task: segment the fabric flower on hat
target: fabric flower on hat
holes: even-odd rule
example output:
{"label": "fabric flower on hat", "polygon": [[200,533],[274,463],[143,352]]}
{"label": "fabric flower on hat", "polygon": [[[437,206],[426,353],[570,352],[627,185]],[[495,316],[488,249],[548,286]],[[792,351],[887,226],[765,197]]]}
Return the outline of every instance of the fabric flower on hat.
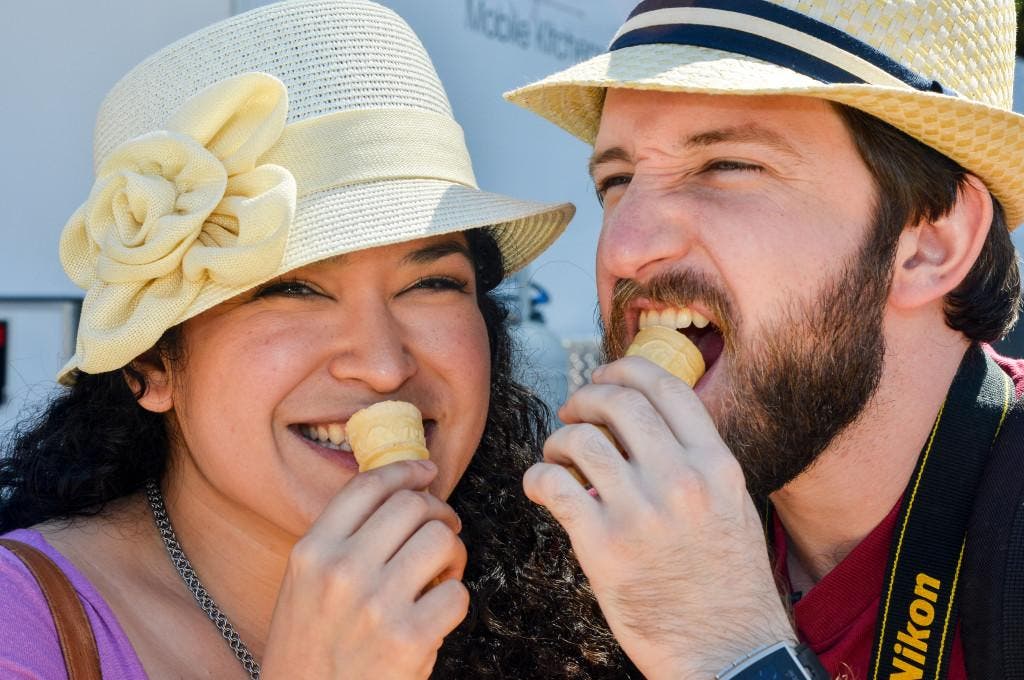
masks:
{"label": "fabric flower on hat", "polygon": [[286,122],[287,90],[277,78],[264,73],[247,73],[215,83],[185,103],[171,118],[164,129],[137,136],[112,151],[101,163],[90,196],[65,225],[60,244],[60,258],[69,277],[87,292],[83,302],[75,359],[80,370],[95,373],[121,368],[155,344],[165,330],[182,321],[203,288],[211,283],[243,288],[269,278],[279,269],[296,206],[296,182],[289,170],[275,164],[257,165],[257,160],[279,140]]}

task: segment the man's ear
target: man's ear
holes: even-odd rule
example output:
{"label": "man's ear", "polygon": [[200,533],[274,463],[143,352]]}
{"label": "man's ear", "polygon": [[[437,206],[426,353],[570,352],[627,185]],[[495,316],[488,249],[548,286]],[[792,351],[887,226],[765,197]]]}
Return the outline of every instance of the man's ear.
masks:
{"label": "man's ear", "polygon": [[942,298],[960,284],[972,268],[986,240],[993,218],[992,198],[984,184],[974,175],[966,175],[955,203],[947,214],[935,221],[924,218],[916,225],[908,225],[900,235],[896,251],[889,300],[893,307],[906,310],[920,307]]}
{"label": "man's ear", "polygon": [[[138,399],[138,403],[145,409],[155,413],[164,413],[173,409],[172,374],[170,364],[162,354],[155,349],[147,352],[132,362],[132,368],[140,374],[145,381],[145,391]],[[137,395],[141,387],[128,371],[124,375],[129,386]]]}

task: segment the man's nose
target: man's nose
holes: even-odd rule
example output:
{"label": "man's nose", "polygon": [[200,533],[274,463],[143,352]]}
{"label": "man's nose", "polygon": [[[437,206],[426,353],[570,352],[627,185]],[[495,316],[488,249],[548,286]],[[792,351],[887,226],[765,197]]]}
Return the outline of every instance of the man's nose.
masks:
{"label": "man's nose", "polygon": [[612,209],[606,211],[598,244],[597,261],[598,272],[604,278],[645,280],[657,273],[671,267],[684,258],[693,246],[695,218],[678,198],[644,188],[640,182],[633,182]]}
{"label": "man's nose", "polygon": [[361,382],[377,393],[384,394],[394,393],[416,373],[417,365],[410,343],[414,341],[399,320],[395,318],[384,303],[362,304],[350,314],[346,314],[344,322],[333,326],[331,332],[338,334],[335,350],[329,360],[328,369],[331,376],[340,381],[352,380]]}

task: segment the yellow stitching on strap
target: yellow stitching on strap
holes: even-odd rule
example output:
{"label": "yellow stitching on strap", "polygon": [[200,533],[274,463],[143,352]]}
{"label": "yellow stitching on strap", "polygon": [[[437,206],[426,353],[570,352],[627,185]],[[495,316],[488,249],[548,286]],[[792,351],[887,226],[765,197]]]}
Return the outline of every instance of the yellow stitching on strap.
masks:
{"label": "yellow stitching on strap", "polygon": [[[938,414],[926,447],[920,467],[913,487],[903,523],[902,523],[894,557],[892,563],[892,568],[886,593],[881,630],[886,630],[888,614],[891,601],[893,584],[900,557],[907,521],[909,519],[921,478],[927,464],[928,459],[946,403],[945,399]],[[872,678],[877,679],[882,653],[881,646],[876,657]]]}
{"label": "yellow stitching on strap", "polygon": [[1000,420],[993,438],[993,442],[997,438],[1012,402],[1010,397],[1012,386],[1012,381],[1006,373],[1000,370],[1004,383],[1004,403]]}
{"label": "yellow stitching on strap", "polygon": [[957,585],[966,543],[966,537],[962,543],[959,555],[952,585],[944,623],[941,636],[936,668],[936,677],[942,677],[941,672],[941,666],[944,648],[954,601],[957,590]]}

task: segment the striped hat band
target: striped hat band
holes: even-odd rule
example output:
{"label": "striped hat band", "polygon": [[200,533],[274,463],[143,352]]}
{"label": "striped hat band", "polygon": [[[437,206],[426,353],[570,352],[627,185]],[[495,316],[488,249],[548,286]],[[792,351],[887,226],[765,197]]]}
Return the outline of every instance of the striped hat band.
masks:
{"label": "striped hat band", "polygon": [[957,96],[956,92],[900,63],[876,48],[835,27],[785,7],[761,0],[645,0],[636,7],[612,40],[609,51],[642,45],[663,44],[691,45],[736,53],[785,67],[824,83],[861,83],[887,87],[911,87],[917,90]]}

